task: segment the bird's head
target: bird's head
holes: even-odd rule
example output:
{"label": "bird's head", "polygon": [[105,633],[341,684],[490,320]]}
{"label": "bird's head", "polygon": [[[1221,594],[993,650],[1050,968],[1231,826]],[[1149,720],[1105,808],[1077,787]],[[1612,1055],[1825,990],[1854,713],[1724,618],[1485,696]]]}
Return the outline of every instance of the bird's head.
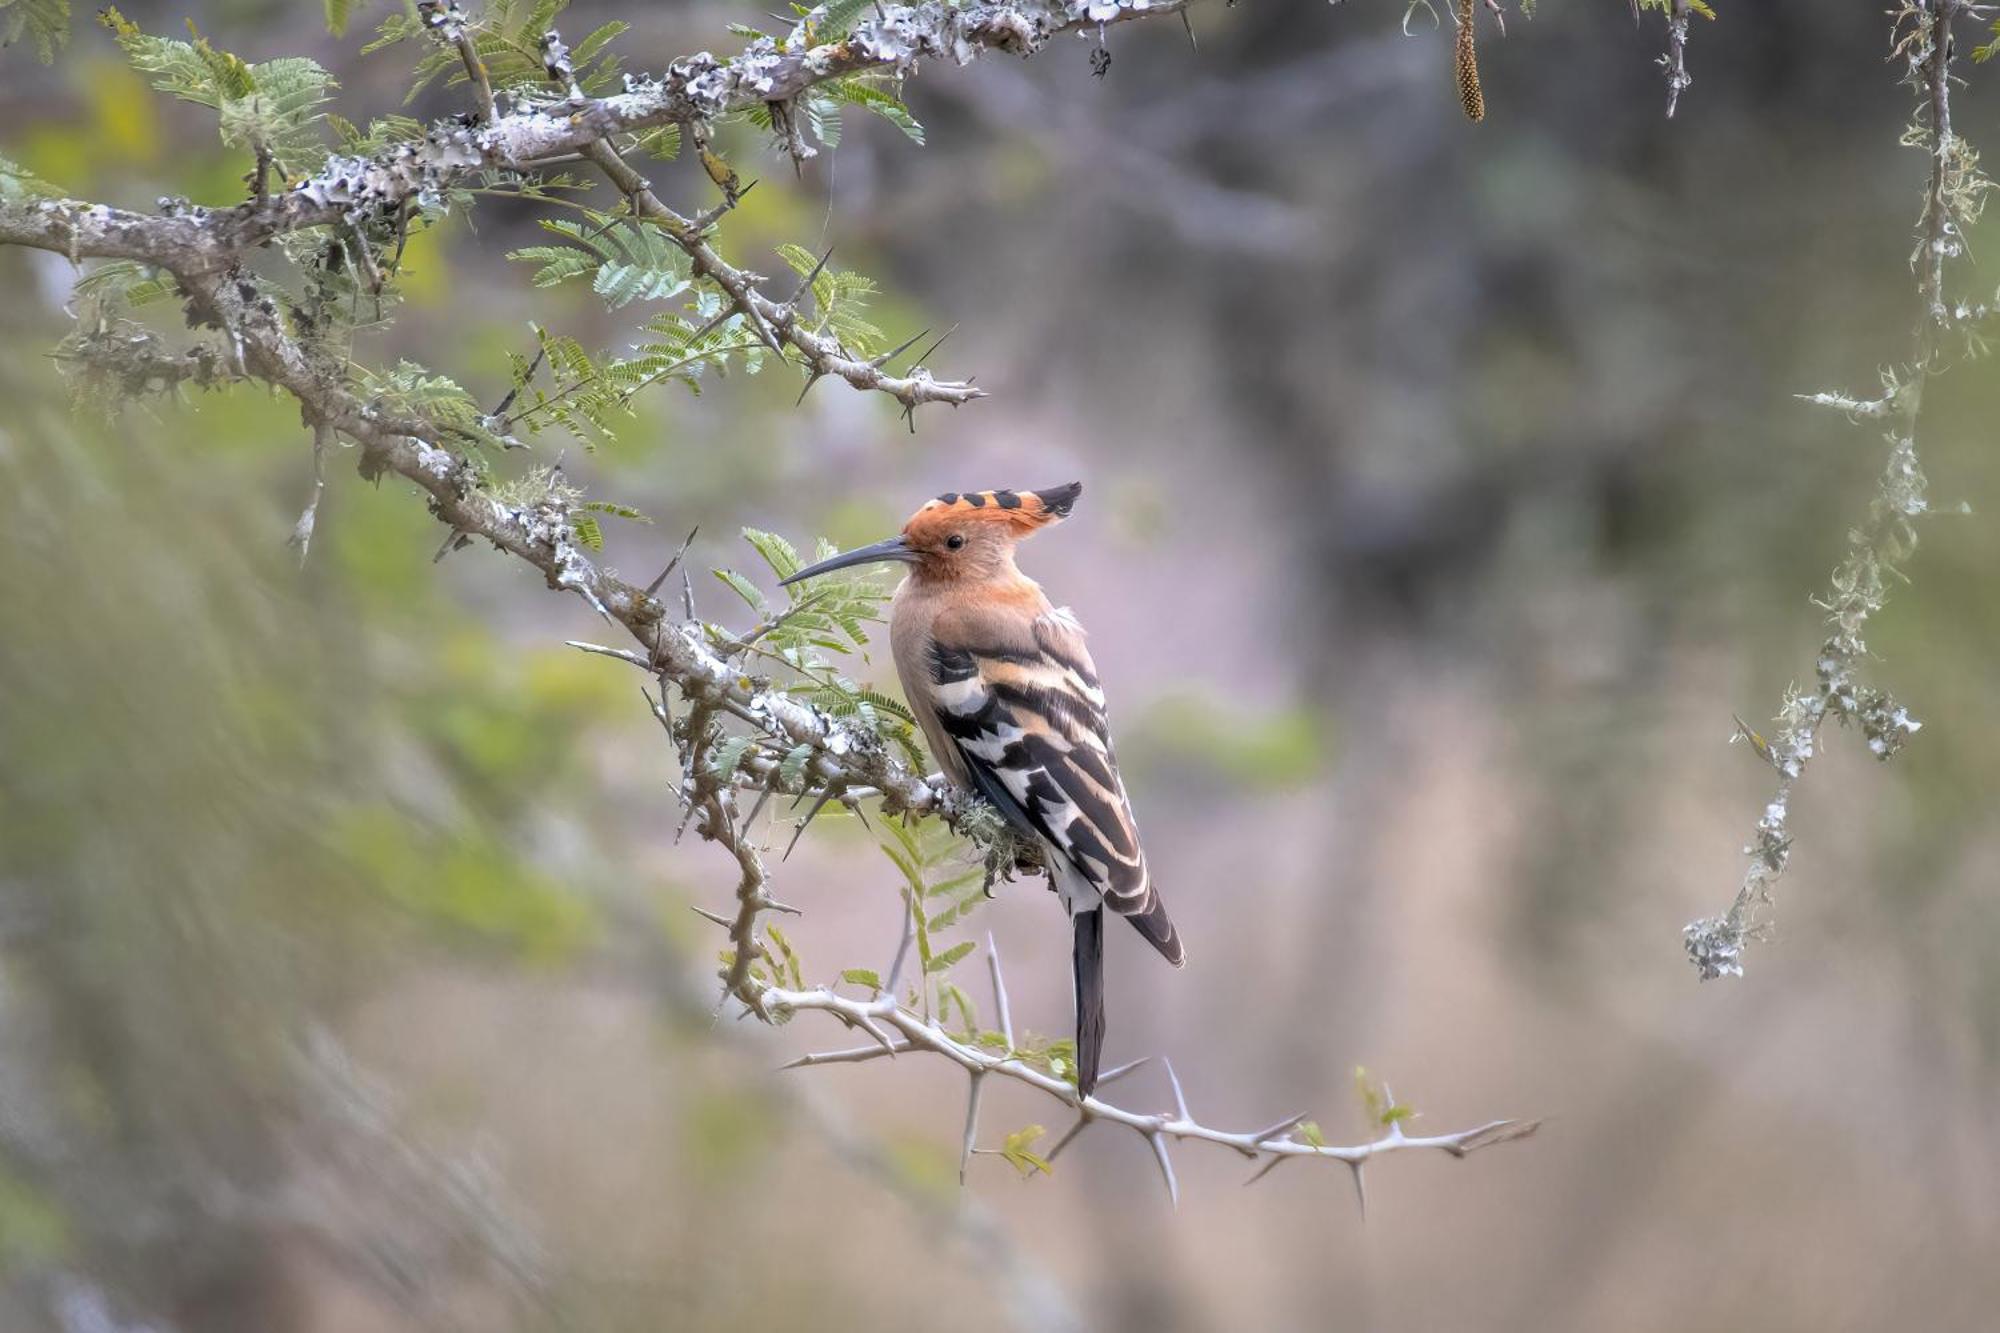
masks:
{"label": "bird's head", "polygon": [[899,535],[813,564],[783,581],[787,585],[843,568],[869,563],[898,562],[913,565],[915,577],[926,580],[979,580],[998,576],[1011,568],[1013,548],[1021,539],[1068,516],[1082,488],[1080,481],[1035,491],[996,490],[966,493],[948,493],[928,501],[912,515]]}

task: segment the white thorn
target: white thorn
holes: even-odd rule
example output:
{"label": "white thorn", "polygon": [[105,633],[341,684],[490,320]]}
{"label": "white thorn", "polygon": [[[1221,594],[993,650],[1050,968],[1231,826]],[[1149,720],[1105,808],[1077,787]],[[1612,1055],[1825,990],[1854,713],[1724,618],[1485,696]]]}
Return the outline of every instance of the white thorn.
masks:
{"label": "white thorn", "polygon": [[972,1154],[977,1134],[979,1112],[984,1075],[984,1071],[975,1071],[970,1074],[967,1108],[958,1178],[962,1187],[965,1183],[969,1159]]}
{"label": "white thorn", "polygon": [[1164,1135],[1158,1131],[1152,1131],[1148,1136],[1169,1191],[1171,1203],[1176,1207],[1178,1203],[1178,1186]]}
{"label": "white thorn", "polygon": [[1010,1053],[1016,1048],[1008,996],[1002,976],[1001,963],[993,937],[989,930],[987,943],[988,949],[988,959],[995,996],[1001,1033],[1005,1039]]}
{"label": "white thorn", "polygon": [[1182,1086],[1169,1059],[1163,1058],[1163,1062],[1174,1096],[1179,1119],[1190,1124],[1192,1120]]}

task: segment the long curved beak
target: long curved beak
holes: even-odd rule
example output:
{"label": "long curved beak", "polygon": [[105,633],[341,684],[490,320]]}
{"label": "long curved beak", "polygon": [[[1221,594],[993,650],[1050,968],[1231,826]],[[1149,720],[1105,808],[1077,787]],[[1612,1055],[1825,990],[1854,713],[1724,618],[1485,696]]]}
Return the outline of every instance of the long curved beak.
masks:
{"label": "long curved beak", "polygon": [[833,571],[858,565],[892,561],[913,564],[921,557],[909,548],[901,534],[886,540],[833,556],[809,566],[781,581],[781,586],[786,586]]}

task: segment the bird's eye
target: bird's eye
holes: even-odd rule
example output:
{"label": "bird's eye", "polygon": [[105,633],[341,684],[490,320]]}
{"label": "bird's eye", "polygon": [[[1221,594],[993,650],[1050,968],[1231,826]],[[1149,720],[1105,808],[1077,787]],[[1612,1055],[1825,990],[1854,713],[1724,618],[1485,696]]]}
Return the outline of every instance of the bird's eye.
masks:
{"label": "bird's eye", "polygon": [[947,548],[953,550],[957,550],[963,547],[965,543],[965,537],[960,534],[954,534],[947,538],[946,544]]}

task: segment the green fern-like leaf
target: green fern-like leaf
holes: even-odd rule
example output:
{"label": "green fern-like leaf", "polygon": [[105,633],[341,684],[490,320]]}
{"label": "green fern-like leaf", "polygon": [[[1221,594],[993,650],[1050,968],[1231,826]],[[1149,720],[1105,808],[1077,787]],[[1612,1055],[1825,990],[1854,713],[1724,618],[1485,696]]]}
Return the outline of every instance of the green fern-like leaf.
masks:
{"label": "green fern-like leaf", "polygon": [[781,535],[746,527],[742,532],[743,537],[757,552],[780,580],[791,577],[804,567],[796,549]]}
{"label": "green fern-like leaf", "polygon": [[751,581],[735,571],[726,569],[718,569],[713,571],[716,577],[733,591],[754,611],[762,612],[766,604],[763,593]]}
{"label": "green fern-like leaf", "polygon": [[356,0],[323,0],[323,9],[326,26],[330,34],[337,37],[344,36],[356,5]]}
{"label": "green fern-like leaf", "polygon": [[0,202],[19,202],[31,199],[60,197],[61,190],[4,156],[0,156]]}
{"label": "green fern-like leaf", "polygon": [[924,128],[913,116],[889,83],[879,75],[856,75],[827,82],[817,90],[838,103],[843,102],[855,105],[890,122],[915,144],[922,146],[926,141]]}
{"label": "green fern-like leaf", "polygon": [[78,279],[75,288],[76,295],[128,308],[143,306],[176,295],[177,284],[165,271],[136,261],[114,260],[104,262]]}
{"label": "green fern-like leaf", "polygon": [[440,430],[481,445],[508,447],[514,443],[495,430],[489,417],[466,390],[448,377],[431,373],[424,367],[406,360],[386,371],[362,371],[359,384],[363,394],[389,413],[424,417]]}
{"label": "green fern-like leaf", "polygon": [[693,279],[688,255],[652,227],[630,222],[606,228],[609,218],[592,227],[567,219],[541,219],[542,228],[571,242],[569,246],[535,246],[510,252],[509,259],[540,265],[532,280],[536,287],[548,287],[586,276],[611,310],[638,300],[665,301],[687,290]]}
{"label": "green fern-like leaf", "polygon": [[321,110],[336,85],[327,71],[309,58],[289,57],[253,64],[215,47],[190,26],[191,41],[147,35],[112,6],[100,12],[100,22],[113,32],[134,68],[156,76],[153,86],[158,90],[217,111],[222,140],[233,147],[267,151],[289,170],[297,171],[315,164],[325,152],[318,133]]}
{"label": "green fern-like leaf", "polygon": [[[545,88],[548,84],[539,41],[565,7],[568,0],[537,0],[531,5],[518,0],[491,0],[470,32],[473,47],[495,89]],[[607,48],[629,25],[614,20],[597,28],[571,49],[571,63],[579,85],[587,93],[599,93],[617,81],[621,65]],[[411,102],[441,76],[450,87],[470,80],[457,49],[435,45],[419,61],[408,97]],[[364,48],[364,53],[425,35],[423,25],[412,16],[394,15],[380,26],[377,37]]]}
{"label": "green fern-like leaf", "polygon": [[[827,265],[812,284],[817,315],[816,332],[831,331],[844,347],[856,355],[868,355],[881,348],[885,341],[881,330],[866,320],[862,313],[878,289],[873,280],[850,270],[839,270]],[[800,246],[787,243],[777,247],[781,257],[801,276],[811,273],[819,263],[819,257]]]}

